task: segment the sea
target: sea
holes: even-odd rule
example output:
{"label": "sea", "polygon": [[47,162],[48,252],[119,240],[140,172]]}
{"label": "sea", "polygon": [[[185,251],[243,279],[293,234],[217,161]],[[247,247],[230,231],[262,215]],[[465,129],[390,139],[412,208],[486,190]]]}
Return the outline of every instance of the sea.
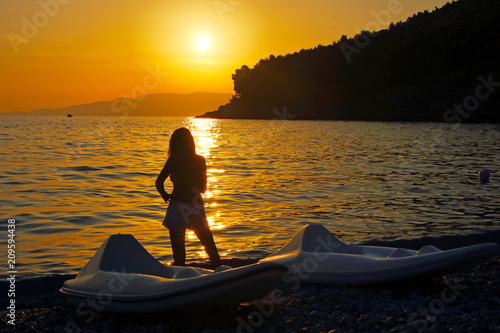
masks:
{"label": "sea", "polygon": [[[173,260],[167,230],[162,225],[167,207],[155,189],[155,180],[166,160],[170,134],[179,127],[188,127],[195,138],[197,151],[207,159],[208,187],[204,200],[207,215],[221,258],[241,260],[262,258],[281,248],[306,224],[321,223],[344,242],[357,244],[406,242],[406,246],[415,248],[420,238],[430,243],[448,239],[479,240],[498,237],[500,228],[500,124],[407,123],[347,121],[235,120],[158,117],[64,117],[2,116],[0,120],[0,193],[2,266],[0,276],[3,280],[15,269],[17,280],[77,273],[93,255],[98,247],[113,233],[131,234],[156,258],[166,264]],[[189,232],[186,239],[188,262],[207,261],[207,256],[194,234]],[[478,172],[489,169],[489,183],[479,183]],[[15,241],[15,251],[8,253],[7,246],[10,238]],[[7,267],[7,258],[15,260],[15,266]],[[167,191],[171,191],[171,182],[166,180]]]}

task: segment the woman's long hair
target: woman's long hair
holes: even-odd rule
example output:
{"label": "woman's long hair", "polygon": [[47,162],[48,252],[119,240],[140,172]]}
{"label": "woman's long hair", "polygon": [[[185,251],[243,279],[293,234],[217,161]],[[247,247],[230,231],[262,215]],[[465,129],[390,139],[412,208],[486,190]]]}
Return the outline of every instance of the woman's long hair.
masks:
{"label": "woman's long hair", "polygon": [[195,145],[193,137],[190,131],[186,128],[177,128],[173,133],[170,139],[168,154],[168,156],[177,155],[195,155]]}

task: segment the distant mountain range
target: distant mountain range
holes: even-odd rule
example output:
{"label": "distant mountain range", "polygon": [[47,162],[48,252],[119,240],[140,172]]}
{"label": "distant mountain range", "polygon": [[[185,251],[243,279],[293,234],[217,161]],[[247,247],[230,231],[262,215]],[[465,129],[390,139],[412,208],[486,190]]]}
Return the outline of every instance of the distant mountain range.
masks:
{"label": "distant mountain range", "polygon": [[60,108],[46,109],[36,109],[28,112],[16,111],[0,113],[0,116],[5,115],[48,116],[66,116],[70,114],[74,116],[174,116],[187,117],[199,115],[213,109],[222,104],[226,103],[230,98],[232,94],[224,93],[202,93],[178,94],[173,93],[151,94],[144,95],[133,99],[123,97],[110,101],[103,101]]}

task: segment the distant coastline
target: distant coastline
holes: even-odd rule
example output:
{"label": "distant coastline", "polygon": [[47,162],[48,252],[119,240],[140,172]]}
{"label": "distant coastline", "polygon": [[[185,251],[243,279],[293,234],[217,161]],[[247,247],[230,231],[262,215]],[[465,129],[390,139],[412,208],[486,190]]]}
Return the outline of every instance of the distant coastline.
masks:
{"label": "distant coastline", "polygon": [[190,117],[195,116],[226,101],[230,98],[231,94],[227,93],[218,93],[198,92],[200,93],[178,94],[171,93],[155,94],[147,94],[133,99],[123,97],[115,99],[111,101],[103,101],[60,108],[53,108],[37,109],[25,112],[20,111],[16,111],[0,113],[0,116],[18,115],[25,116],[60,116],[69,117],[67,115],[76,116],[169,116]]}
{"label": "distant coastline", "polygon": [[477,123],[500,123],[500,65],[496,58],[500,50],[500,41],[496,22],[500,21],[500,2],[493,0],[463,0],[449,3],[431,12],[425,11],[408,18],[405,22],[391,23],[388,29],[375,32],[363,31],[351,38],[344,36],[332,44],[289,54],[269,57],[261,60],[252,68],[244,65],[232,75],[235,93],[229,101],[216,110],[202,114],[201,118],[256,119],[275,119],[405,121],[426,121],[456,123],[466,122]]}

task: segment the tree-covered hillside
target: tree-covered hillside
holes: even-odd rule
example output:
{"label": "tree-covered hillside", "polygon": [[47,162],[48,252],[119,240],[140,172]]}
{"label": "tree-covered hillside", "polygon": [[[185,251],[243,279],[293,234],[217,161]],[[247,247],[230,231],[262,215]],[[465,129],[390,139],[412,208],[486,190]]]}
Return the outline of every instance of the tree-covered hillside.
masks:
{"label": "tree-covered hillside", "polygon": [[343,37],[332,44],[281,56],[272,56],[261,60],[252,68],[244,65],[233,74],[235,93],[230,102],[204,116],[220,118],[271,118],[279,116],[276,111],[287,107],[287,118],[306,119],[473,122],[500,122],[500,84],[500,0],[458,0],[432,12],[419,13],[403,22],[390,25],[389,29],[375,32],[364,31],[352,38]]}

